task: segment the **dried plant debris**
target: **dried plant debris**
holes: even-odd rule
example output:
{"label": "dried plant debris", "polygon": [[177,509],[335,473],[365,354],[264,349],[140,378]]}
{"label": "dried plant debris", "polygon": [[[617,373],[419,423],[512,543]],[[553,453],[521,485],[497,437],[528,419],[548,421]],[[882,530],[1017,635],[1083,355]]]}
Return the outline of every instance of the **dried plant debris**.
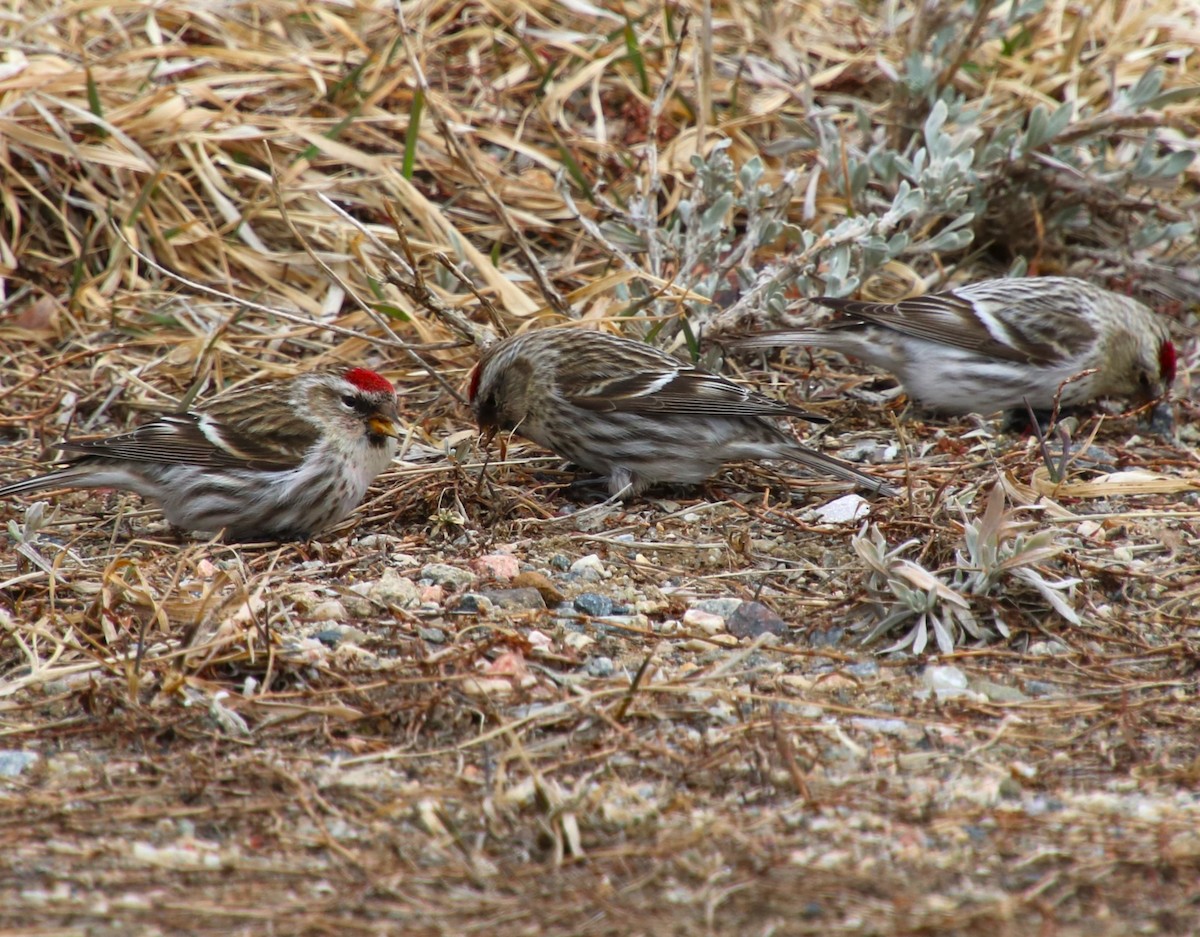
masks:
{"label": "dried plant debris", "polygon": [[[308,543],[233,545],[177,536],[150,507],[125,492],[55,491],[0,503],[0,931],[16,933],[811,934],[1188,934],[1197,933],[1200,515],[1196,372],[1198,12],[1187,4],[939,4],[686,3],[222,3],[88,4],[19,0],[0,22],[0,480],[33,476],[60,438],[114,433],[223,390],[339,363],[370,367],[396,384],[405,432],[400,454],[351,516]],[[560,460],[514,435],[482,452],[461,386],[481,347],[503,334],[570,320],[645,340],[716,369],[722,332],[808,317],[804,296],[851,293],[880,301],[1009,273],[1072,275],[1138,297],[1166,320],[1179,351],[1174,435],[1145,432],[1138,414],[1096,409],[1041,444],[980,416],[936,419],[910,407],[889,377],[829,351],[723,363],[728,375],[832,420],[803,441],[898,481],[900,497],[866,500],[777,464],[729,465],[704,488],[662,489],[606,505]]]}

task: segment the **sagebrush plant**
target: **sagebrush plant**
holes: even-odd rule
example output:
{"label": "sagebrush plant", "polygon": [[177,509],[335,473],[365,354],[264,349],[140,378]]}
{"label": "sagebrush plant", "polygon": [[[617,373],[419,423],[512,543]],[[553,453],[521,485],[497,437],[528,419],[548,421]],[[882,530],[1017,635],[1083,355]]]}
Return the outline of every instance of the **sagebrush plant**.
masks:
{"label": "sagebrush plant", "polygon": [[867,567],[864,587],[874,620],[858,627],[866,644],[905,626],[909,630],[885,651],[908,650],[915,654],[925,652],[931,633],[939,651],[946,654],[968,639],[980,645],[1011,636],[1010,618],[1028,613],[1039,614],[1051,609],[1073,626],[1082,624],[1071,603],[1077,578],[1054,578],[1042,566],[1067,549],[1057,528],[1032,529],[1032,524],[1007,507],[999,483],[990,490],[983,512],[971,520],[964,517],[962,539],[951,565],[933,571],[901,555],[920,543],[911,539],[890,550],[880,530],[868,524],[850,542]]}
{"label": "sagebrush plant", "polygon": [[[687,189],[666,219],[659,220],[663,186],[654,157],[646,160],[634,192],[623,201],[599,194],[606,221],[587,226],[631,268],[651,274],[653,279],[631,278],[620,292],[631,308],[669,317],[680,310],[656,283],[666,279],[714,303],[687,302],[682,326],[691,334],[703,326],[717,333],[753,322],[791,322],[785,309],[796,295],[847,295],[891,260],[925,273],[961,259],[969,246],[1004,245],[1011,274],[1027,273],[1030,259],[1052,253],[1059,267],[1086,257],[1137,272],[1196,234],[1197,217],[1172,208],[1153,193],[1176,186],[1195,156],[1185,135],[1174,129],[1164,109],[1179,100],[1178,91],[1163,91],[1163,71],[1155,64],[1107,97],[1081,97],[1052,106],[1022,98],[1001,101],[975,89],[991,84],[953,78],[996,71],[1023,50],[1043,3],[1029,2],[1000,8],[957,9],[956,18],[927,11],[920,29],[899,20],[887,28],[910,43],[890,66],[881,55],[874,81],[891,84],[891,99],[882,105],[827,103],[809,89],[800,95],[806,110],[788,150],[799,155],[770,162],[723,138],[692,160]],[[961,20],[977,17],[969,30]]]}

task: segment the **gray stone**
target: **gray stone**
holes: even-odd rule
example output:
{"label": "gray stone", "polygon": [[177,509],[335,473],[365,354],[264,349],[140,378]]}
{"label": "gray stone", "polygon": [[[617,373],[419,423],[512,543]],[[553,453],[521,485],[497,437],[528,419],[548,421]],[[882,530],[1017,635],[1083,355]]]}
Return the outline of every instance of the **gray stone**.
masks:
{"label": "gray stone", "polygon": [[479,595],[491,601],[495,607],[506,610],[538,610],[545,609],[546,605],[541,593],[536,588],[528,587],[496,590],[482,590]]}
{"label": "gray stone", "polygon": [[783,635],[787,629],[786,623],[774,612],[760,603],[746,600],[740,604],[726,620],[728,633],[740,638],[754,638],[764,634]]}
{"label": "gray stone", "polygon": [[845,635],[845,629],[835,626],[825,630],[820,630],[812,632],[809,636],[809,643],[812,648],[833,647],[840,644]]}
{"label": "gray stone", "polygon": [[615,670],[615,665],[612,659],[606,656],[591,657],[587,662],[586,668],[589,675],[595,677],[604,677],[611,676]]}
{"label": "gray stone", "polygon": [[722,597],[698,600],[690,606],[700,611],[720,616],[727,621],[743,603],[743,599],[736,597]]}
{"label": "gray stone", "polygon": [[412,580],[399,574],[395,569],[387,568],[381,577],[368,587],[366,594],[369,599],[388,608],[409,608],[417,606],[420,602],[420,589]]}
{"label": "gray stone", "polygon": [[485,613],[491,611],[494,607],[493,601],[485,595],[480,593],[469,592],[461,595],[453,609],[457,613]]}
{"label": "gray stone", "polygon": [[434,584],[461,589],[471,585],[477,578],[473,572],[446,564],[438,563],[430,563],[420,569],[420,578],[431,580]]}
{"label": "gray stone", "polygon": [[602,617],[612,614],[614,610],[614,603],[610,598],[596,593],[586,592],[575,597],[573,603],[574,609],[579,612],[596,617]]}

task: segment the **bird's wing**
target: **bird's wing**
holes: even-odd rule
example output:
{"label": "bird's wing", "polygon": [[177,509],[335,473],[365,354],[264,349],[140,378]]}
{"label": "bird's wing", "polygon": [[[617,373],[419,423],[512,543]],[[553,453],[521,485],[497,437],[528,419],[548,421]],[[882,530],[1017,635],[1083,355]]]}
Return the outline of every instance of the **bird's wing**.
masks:
{"label": "bird's wing", "polygon": [[218,420],[205,413],[190,412],[163,416],[120,435],[91,440],[67,440],[60,444],[61,450],[82,455],[163,464],[189,464],[204,468],[247,468],[261,470],[286,470],[298,465],[304,453],[293,446],[280,446],[277,437],[268,445],[266,435],[253,432],[254,427],[243,422]]}
{"label": "bird's wing", "polygon": [[1080,316],[1060,315],[1072,305],[1079,307],[1069,292],[1044,286],[1041,293],[1025,284],[995,279],[954,290],[901,300],[895,303],[877,303],[830,297],[814,297],[814,301],[866,322],[916,338],[956,347],[997,359],[1034,364],[1048,364],[1075,356],[1095,339],[1092,324]]}
{"label": "bird's wing", "polygon": [[655,354],[642,363],[654,366],[631,368],[628,361],[608,373],[572,374],[568,386],[559,385],[569,402],[583,409],[601,412],[680,414],[740,417],[761,416],[790,416],[821,423],[830,422],[824,417],[804,411],[744,387],[717,375],[680,363],[665,355],[660,360]]}

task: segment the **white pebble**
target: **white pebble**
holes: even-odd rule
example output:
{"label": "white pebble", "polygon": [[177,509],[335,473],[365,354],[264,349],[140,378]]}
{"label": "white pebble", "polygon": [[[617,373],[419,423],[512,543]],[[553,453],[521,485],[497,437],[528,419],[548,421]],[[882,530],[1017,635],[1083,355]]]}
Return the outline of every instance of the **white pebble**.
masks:
{"label": "white pebble", "polygon": [[581,578],[593,581],[600,578],[607,578],[610,574],[597,554],[589,554],[578,559],[571,564],[570,572],[576,574]]}
{"label": "white pebble", "polygon": [[714,635],[726,630],[726,621],[722,616],[695,608],[691,608],[686,611],[683,617],[683,625],[695,628],[709,635]]}
{"label": "white pebble", "polygon": [[870,504],[862,496],[855,494],[848,494],[806,512],[804,516],[825,524],[840,524],[854,522],[868,515],[870,511]]}

